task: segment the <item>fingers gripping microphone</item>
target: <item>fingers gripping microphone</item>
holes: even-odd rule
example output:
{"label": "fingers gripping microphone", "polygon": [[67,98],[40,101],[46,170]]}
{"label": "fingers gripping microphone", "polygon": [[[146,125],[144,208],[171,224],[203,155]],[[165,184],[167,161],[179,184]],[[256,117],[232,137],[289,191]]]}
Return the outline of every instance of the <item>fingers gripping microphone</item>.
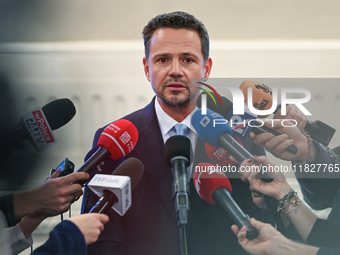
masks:
{"label": "fingers gripping microphone", "polygon": [[221,172],[217,172],[214,165],[207,163],[201,163],[196,166],[193,179],[196,190],[202,199],[208,203],[213,204],[217,203],[226,211],[228,215],[239,228],[240,230],[243,226],[247,226],[247,238],[250,240],[255,239],[259,234],[257,230],[250,224],[250,217],[243,212],[234,200],[231,195],[232,191],[232,187],[228,178]]}
{"label": "fingers gripping microphone", "polygon": [[[222,102],[222,106],[218,105],[215,105],[211,97],[207,97],[207,108],[208,108],[220,114],[230,123],[233,122],[230,120],[236,120],[236,125],[232,124],[233,134],[241,139],[246,139],[249,135],[250,132],[252,132],[256,135],[263,133],[271,133],[275,136],[278,136],[282,134],[275,130],[268,128],[254,118],[251,114],[247,114],[247,111],[245,111],[245,115],[241,116],[237,115],[233,115],[232,110],[233,105],[231,101],[225,97],[220,96]],[[296,154],[298,150],[295,145],[290,145],[286,150],[292,154]],[[196,102],[198,108],[201,108],[201,99],[204,94],[203,92],[198,98]],[[242,124],[238,124],[243,122],[248,124],[248,125]],[[254,126],[249,126],[250,121]]]}
{"label": "fingers gripping microphone", "polygon": [[[273,99],[272,94],[272,90],[267,86],[260,82],[246,80],[241,83],[240,88],[244,95],[246,101],[247,99],[248,89],[250,86],[253,90],[252,94],[253,98],[253,106],[260,110],[266,110],[271,108],[272,103]],[[309,132],[310,136],[315,140],[327,146],[332,138],[336,130],[330,126],[323,122],[318,120],[314,121],[307,120],[306,127],[305,125],[304,129]],[[281,105],[278,105],[276,109],[275,113],[280,109]],[[261,117],[266,117],[265,115]]]}
{"label": "fingers gripping microphone", "polygon": [[[209,109],[207,109],[207,115],[201,115],[201,111],[197,110],[193,115],[191,121],[192,125],[195,129],[199,137],[204,141],[217,148],[222,147],[226,150],[240,163],[245,160],[253,157],[253,155],[235,140],[232,136],[232,131],[228,124],[222,125],[215,125],[215,120],[225,120],[222,116],[216,113]],[[268,182],[272,181],[272,179],[267,172],[262,172],[257,175],[257,178],[261,177],[264,181]]]}
{"label": "fingers gripping microphone", "polygon": [[28,139],[37,150],[41,151],[54,144],[56,140],[51,130],[55,130],[68,123],[72,119],[76,112],[74,104],[67,98],[58,99],[51,102],[42,107],[38,107],[27,113],[22,116],[19,124],[20,126],[13,132],[5,137],[2,143],[2,151],[7,151],[13,148],[18,148],[22,142]]}
{"label": "fingers gripping microphone", "polygon": [[[112,176],[108,175],[102,175],[98,174],[93,178],[89,184],[89,186],[95,193],[101,197],[98,201],[92,208],[88,213],[103,213],[107,214],[112,207],[117,212],[123,216],[131,204],[131,197],[130,193],[128,189],[128,183],[124,183],[126,178],[121,178],[125,176],[129,177],[131,182],[131,191],[135,188],[139,182],[144,171],[144,167],[140,160],[133,158],[129,158],[122,163],[113,171]],[[115,186],[107,186],[110,182],[115,184]],[[118,206],[115,204],[120,203]]]}
{"label": "fingers gripping microphone", "polygon": [[[121,158],[125,156],[132,151],[136,144],[138,139],[138,132],[135,126],[129,121],[125,119],[121,119],[112,123],[106,127],[99,138],[97,145],[100,147],[76,172],[85,172],[89,173],[91,171],[102,161],[106,158],[110,157],[114,160]],[[78,181],[77,183],[83,185],[87,181]]]}
{"label": "fingers gripping microphone", "polygon": [[180,135],[176,135],[171,137],[166,141],[165,146],[165,158],[167,163],[173,170],[173,197],[175,201],[176,210],[178,218],[179,225],[187,225],[188,221],[189,202],[187,190],[188,179],[187,168],[191,163],[190,161],[192,158],[192,152],[190,144],[190,140],[185,136]]}

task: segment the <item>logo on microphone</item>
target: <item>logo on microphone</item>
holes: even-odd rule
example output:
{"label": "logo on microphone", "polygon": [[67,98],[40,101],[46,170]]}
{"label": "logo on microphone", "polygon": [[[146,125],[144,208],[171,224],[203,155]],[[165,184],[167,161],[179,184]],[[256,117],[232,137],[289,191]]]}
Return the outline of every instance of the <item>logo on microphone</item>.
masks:
{"label": "logo on microphone", "polygon": [[119,138],[123,143],[125,145],[131,140],[131,136],[129,135],[127,131],[125,131]]}

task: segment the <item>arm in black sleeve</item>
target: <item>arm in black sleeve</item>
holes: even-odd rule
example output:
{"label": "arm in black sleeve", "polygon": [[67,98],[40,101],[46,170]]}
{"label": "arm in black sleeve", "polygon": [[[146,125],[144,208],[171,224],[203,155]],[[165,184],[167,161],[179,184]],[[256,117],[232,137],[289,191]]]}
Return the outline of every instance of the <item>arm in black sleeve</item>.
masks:
{"label": "arm in black sleeve", "polygon": [[[316,155],[314,160],[308,163],[310,169],[314,168],[316,172],[318,165],[316,164],[328,164],[333,171],[329,171],[327,166],[324,172],[325,165],[320,166],[320,170],[319,173],[315,172],[309,172],[300,171],[299,165],[298,167],[297,165],[295,174],[298,181],[299,182],[304,199],[313,209],[319,210],[327,208],[333,206],[334,197],[340,186],[340,171],[335,169],[337,165],[340,169],[340,146],[333,149],[329,149],[328,147],[321,145],[317,142],[313,141],[316,149]],[[300,166],[304,168],[304,165]]]}
{"label": "arm in black sleeve", "polygon": [[327,247],[339,247],[340,249],[340,225],[330,221],[322,219],[317,219],[306,241],[309,244],[318,247],[326,246]]}
{"label": "arm in black sleeve", "polygon": [[340,255],[340,248],[333,248],[325,247],[321,247],[318,252],[317,255]]}
{"label": "arm in black sleeve", "polygon": [[8,227],[15,226],[21,220],[17,220],[15,216],[14,208],[13,203],[13,194],[8,194],[10,195],[7,195],[0,197],[0,211],[2,211],[6,219]]}

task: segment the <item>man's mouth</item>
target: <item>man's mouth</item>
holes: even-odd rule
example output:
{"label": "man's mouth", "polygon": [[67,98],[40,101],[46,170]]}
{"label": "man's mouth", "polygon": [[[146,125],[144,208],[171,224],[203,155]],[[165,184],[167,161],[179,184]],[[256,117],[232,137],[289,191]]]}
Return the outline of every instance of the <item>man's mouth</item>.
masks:
{"label": "man's mouth", "polygon": [[171,89],[172,90],[178,91],[186,89],[186,86],[180,83],[169,83],[166,87]]}

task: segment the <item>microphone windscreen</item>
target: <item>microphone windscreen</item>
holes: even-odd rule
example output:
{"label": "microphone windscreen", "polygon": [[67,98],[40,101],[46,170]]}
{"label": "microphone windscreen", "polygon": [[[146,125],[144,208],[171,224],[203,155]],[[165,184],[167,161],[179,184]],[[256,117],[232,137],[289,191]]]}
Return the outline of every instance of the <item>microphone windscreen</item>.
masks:
{"label": "microphone windscreen", "polygon": [[217,203],[213,198],[213,194],[217,189],[224,188],[231,194],[232,192],[232,187],[229,179],[225,176],[223,172],[219,171],[215,166],[209,163],[200,163],[195,167],[195,171],[193,176],[193,180],[196,190],[202,199],[208,203],[213,204]]}
{"label": "microphone windscreen", "polygon": [[192,116],[191,121],[192,125],[195,129],[199,137],[204,141],[218,148],[219,147],[218,142],[219,137],[224,133],[228,133],[231,135],[233,134],[232,130],[228,124],[229,123],[223,124],[216,124],[215,121],[226,121],[221,115],[209,109],[207,109],[207,113],[206,115],[202,115],[201,111],[199,108]]}
{"label": "microphone windscreen", "polygon": [[[244,95],[244,99],[247,104],[248,102],[248,88],[251,87],[252,89],[252,101],[254,108],[261,110],[266,110],[271,108],[273,100],[272,96],[272,92],[271,88],[262,83],[254,81],[248,80],[246,80],[241,83],[240,88],[242,91]],[[267,117],[268,115],[266,116],[258,116],[261,117]]]}
{"label": "microphone windscreen", "polygon": [[61,98],[63,99],[57,99],[49,103],[42,107],[42,110],[46,118],[46,119],[52,130],[55,130],[68,123],[74,116],[76,112],[75,106],[74,105],[71,100],[70,100],[66,98]]}
{"label": "microphone windscreen", "polygon": [[183,156],[188,159],[188,165],[190,165],[192,160],[192,151],[190,141],[186,136],[178,135],[174,135],[176,136],[172,136],[166,141],[164,149],[165,151],[165,158],[167,163],[171,168],[171,159],[177,156]]}
{"label": "microphone windscreen", "polygon": [[121,119],[112,123],[106,127],[100,136],[97,145],[105,147],[109,151],[111,155],[110,157],[115,160],[120,158],[126,155],[133,150],[137,142],[138,138],[138,131],[136,127],[129,121],[125,119]]}
{"label": "microphone windscreen", "polygon": [[[204,92],[202,92],[199,96],[196,101],[196,106],[199,108],[201,108],[201,99],[203,95],[206,95],[207,101],[207,108],[212,110],[220,114],[226,119],[229,113],[232,108],[233,104],[230,100],[223,96],[220,96],[221,102],[222,100],[222,104],[221,106],[218,102],[216,106],[215,103],[211,96]],[[218,101],[218,99],[216,95],[215,94],[211,94],[214,98],[217,103]]]}
{"label": "microphone windscreen", "polygon": [[141,161],[136,158],[132,157],[127,159],[123,162],[113,171],[112,175],[129,176],[131,179],[131,186],[132,190],[134,189],[139,182],[142,176],[144,171],[144,167]]}

